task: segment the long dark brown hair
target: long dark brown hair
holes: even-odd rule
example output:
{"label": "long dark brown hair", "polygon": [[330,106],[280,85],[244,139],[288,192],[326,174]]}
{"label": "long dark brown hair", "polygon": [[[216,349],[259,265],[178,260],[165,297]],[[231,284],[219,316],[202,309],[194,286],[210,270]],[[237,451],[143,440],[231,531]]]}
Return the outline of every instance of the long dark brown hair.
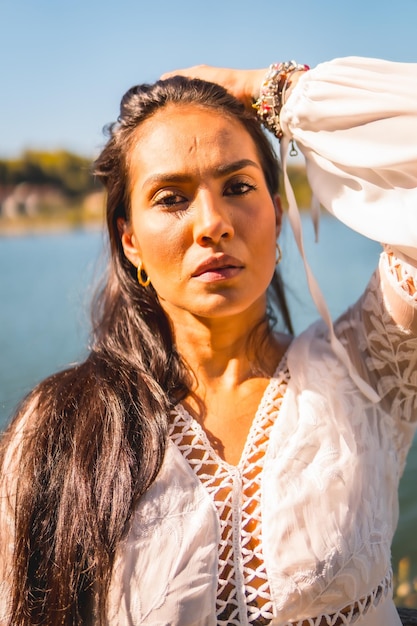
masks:
{"label": "long dark brown hair", "polygon": [[[129,219],[129,153],[140,132],[140,124],[168,104],[194,103],[217,110],[240,121],[255,141],[270,195],[277,193],[279,169],[273,149],[255,118],[222,87],[202,81],[175,77],[155,84],[132,87],[122,98],[119,120],[108,128],[109,140],[95,164],[95,172],[107,189],[107,224],[110,247],[108,275],[93,307],[92,350],[84,362],[50,377],[37,386],[24,402],[3,437],[0,453],[2,477],[6,474],[4,459],[16,441],[20,423],[24,422],[24,435],[15,454],[12,502],[15,528],[10,624],[74,625],[91,623],[94,610],[96,623],[104,622],[107,596],[116,548],[125,531],[138,500],[153,482],[163,462],[170,409],[190,392],[189,374],[176,350],[169,322],[152,287],[144,288],[138,284],[135,269],[123,254],[117,219]],[[282,325],[291,331],[291,325],[280,278],[275,275],[270,287],[273,309],[280,312]]]}

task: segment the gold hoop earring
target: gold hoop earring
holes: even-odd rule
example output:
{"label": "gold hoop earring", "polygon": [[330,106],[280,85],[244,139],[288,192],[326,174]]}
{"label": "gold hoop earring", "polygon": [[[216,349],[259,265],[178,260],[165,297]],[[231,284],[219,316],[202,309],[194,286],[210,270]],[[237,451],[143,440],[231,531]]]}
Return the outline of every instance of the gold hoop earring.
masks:
{"label": "gold hoop earring", "polygon": [[149,285],[151,281],[149,276],[148,276],[143,268],[143,265],[141,261],[137,267],[137,279],[139,283],[142,287],[146,287]]}
{"label": "gold hoop earring", "polygon": [[277,240],[276,245],[276,266],[278,266],[282,259],[282,252],[279,244]]}

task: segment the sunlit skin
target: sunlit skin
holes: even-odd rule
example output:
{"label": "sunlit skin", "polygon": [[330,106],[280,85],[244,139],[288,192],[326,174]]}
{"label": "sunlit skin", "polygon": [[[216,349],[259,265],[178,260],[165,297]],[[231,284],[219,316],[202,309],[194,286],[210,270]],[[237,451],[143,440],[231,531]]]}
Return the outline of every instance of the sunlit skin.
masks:
{"label": "sunlit skin", "polygon": [[[237,461],[260,397],[284,349],[285,340],[276,338],[268,343],[263,358],[264,376],[253,375],[253,355],[248,344],[248,337],[253,328],[265,317],[266,291],[275,268],[276,241],[281,221],[280,199],[270,197],[255,144],[245,128],[236,120],[197,105],[168,106],[141,125],[130,159],[131,219],[123,227],[122,241],[126,255],[136,267],[141,261],[161,302],[173,325],[177,347],[197,378],[195,393],[205,404],[204,426],[222,442],[223,455]],[[240,417],[240,426],[233,440],[229,416]]]}

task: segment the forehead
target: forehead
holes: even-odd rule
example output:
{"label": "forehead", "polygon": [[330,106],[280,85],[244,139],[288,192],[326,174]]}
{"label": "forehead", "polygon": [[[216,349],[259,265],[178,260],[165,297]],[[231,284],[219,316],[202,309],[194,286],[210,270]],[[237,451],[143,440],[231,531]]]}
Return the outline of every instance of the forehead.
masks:
{"label": "forehead", "polygon": [[158,171],[162,173],[166,170],[184,170],[201,173],[226,162],[249,158],[259,163],[257,149],[251,136],[241,122],[233,117],[220,111],[199,105],[169,105],[160,110],[138,127],[130,155],[129,164],[131,184]]}

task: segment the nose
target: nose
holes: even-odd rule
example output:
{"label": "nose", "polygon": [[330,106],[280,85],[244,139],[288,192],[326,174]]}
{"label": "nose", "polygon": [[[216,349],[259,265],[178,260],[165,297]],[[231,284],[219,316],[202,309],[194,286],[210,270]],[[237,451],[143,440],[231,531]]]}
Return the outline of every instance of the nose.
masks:
{"label": "nose", "polygon": [[194,227],[195,237],[195,241],[201,245],[210,245],[217,244],[222,240],[227,240],[232,238],[234,234],[234,230],[231,219],[230,210],[227,206],[223,198],[216,198],[210,191],[206,190],[201,192],[196,200],[196,215]]}

